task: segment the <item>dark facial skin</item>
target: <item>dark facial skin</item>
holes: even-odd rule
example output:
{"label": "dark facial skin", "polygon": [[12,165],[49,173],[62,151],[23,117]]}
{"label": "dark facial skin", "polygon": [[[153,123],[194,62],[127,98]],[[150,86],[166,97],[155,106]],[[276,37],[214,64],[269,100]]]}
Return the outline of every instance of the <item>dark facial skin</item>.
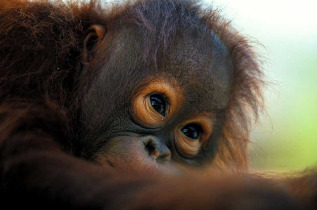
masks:
{"label": "dark facial skin", "polygon": [[158,56],[157,63],[153,61],[146,63],[143,56],[142,41],[138,36],[138,31],[131,28],[124,28],[117,31],[108,31],[98,45],[95,56],[102,59],[85,66],[83,72],[94,72],[102,66],[98,80],[91,85],[82,106],[83,118],[85,130],[81,142],[90,142],[90,145],[85,145],[86,150],[81,155],[105,164],[109,164],[116,168],[122,168],[132,170],[150,170],[170,173],[179,171],[185,166],[200,166],[212,160],[217,150],[219,136],[222,131],[223,118],[223,112],[227,104],[232,80],[232,68],[226,48],[216,36],[208,40],[204,37],[197,34],[181,34],[173,39],[168,47]]}

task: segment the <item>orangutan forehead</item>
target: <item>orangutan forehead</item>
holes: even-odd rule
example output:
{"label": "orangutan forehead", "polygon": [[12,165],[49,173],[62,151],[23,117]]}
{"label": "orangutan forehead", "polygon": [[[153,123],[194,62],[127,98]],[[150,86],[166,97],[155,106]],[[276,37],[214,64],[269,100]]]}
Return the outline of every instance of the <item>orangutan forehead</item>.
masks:
{"label": "orangutan forehead", "polygon": [[[109,31],[109,35],[114,34],[114,38],[111,53],[107,53],[110,57],[105,66],[108,70],[104,71],[105,78],[110,78],[109,75],[113,69],[126,69],[125,73],[129,73],[129,83],[140,84],[140,80],[145,80],[149,77],[152,78],[155,74],[160,78],[163,74],[178,82],[180,86],[184,89],[184,93],[190,93],[189,98],[195,98],[199,106],[205,103],[212,107],[225,107],[228,101],[230,89],[232,83],[233,69],[230,57],[227,48],[219,38],[214,33],[204,34],[190,32],[181,34],[176,34],[170,39],[167,47],[161,46],[156,53],[146,51],[152,47],[145,48],[148,43],[139,36],[139,32],[136,28],[130,27],[125,27],[120,30],[115,32]],[[114,71],[111,77],[114,80],[117,71]],[[152,57],[148,57],[147,53],[150,53]],[[139,77],[140,73],[144,76]],[[118,62],[118,55],[120,59]],[[131,87],[135,86],[131,84]]]}
{"label": "orangutan forehead", "polygon": [[217,36],[197,36],[191,37],[185,34],[182,37],[176,38],[173,44],[169,48],[162,61],[164,64],[162,68],[166,73],[177,79],[182,83],[181,86],[186,90],[184,91],[195,95],[188,97],[195,98],[199,101],[199,104],[206,102],[213,107],[225,107],[228,101],[229,96],[232,83],[233,73],[233,69],[230,57],[226,48],[226,47]]}

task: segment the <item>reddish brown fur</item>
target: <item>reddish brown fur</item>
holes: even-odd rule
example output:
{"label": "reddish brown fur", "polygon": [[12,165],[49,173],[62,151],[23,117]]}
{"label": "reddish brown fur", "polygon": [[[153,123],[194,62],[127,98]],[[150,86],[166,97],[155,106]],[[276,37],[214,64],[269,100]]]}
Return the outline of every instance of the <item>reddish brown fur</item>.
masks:
{"label": "reddish brown fur", "polygon": [[[77,81],[78,72],[74,60],[80,56],[84,32],[93,24],[98,24],[110,27],[120,27],[117,23],[121,16],[125,16],[125,21],[134,23],[143,29],[146,46],[145,45],[144,58],[157,60],[157,50],[167,45],[175,30],[173,23],[168,23],[161,33],[161,43],[151,43],[152,37],[157,34],[155,27],[144,18],[142,13],[137,8],[148,6],[141,1],[137,3],[140,7],[133,7],[128,3],[124,6],[116,6],[108,12],[104,11],[98,1],[92,1],[88,3],[72,3],[66,4],[59,1],[54,2],[60,6],[54,6],[48,1],[33,2],[25,0],[0,0],[0,117],[1,121],[0,130],[0,144],[8,144],[7,140],[19,134],[29,133],[41,136],[43,131],[36,129],[36,123],[45,121],[43,130],[53,137],[60,138],[58,142],[67,148],[67,139],[72,139],[76,134],[71,128],[77,125],[71,125],[72,119],[76,118],[77,100],[83,94],[82,89],[78,90],[73,88]],[[216,11],[201,11],[202,19],[208,24],[209,29],[206,33],[212,31],[218,35],[227,47],[231,55],[234,68],[234,81],[229,104],[226,111],[226,118],[224,131],[214,166],[218,168],[235,171],[248,169],[248,158],[247,147],[250,140],[250,129],[253,117],[257,117],[263,106],[263,101],[261,89],[263,85],[263,75],[256,55],[252,50],[249,42],[230,26],[228,22],[222,19]],[[305,196],[299,199],[305,200],[307,191],[310,195],[316,193],[316,188],[305,185],[295,179],[289,187],[295,196],[302,194],[298,190],[304,191]],[[188,8],[197,8],[192,3],[188,3]],[[209,183],[211,188],[217,181]],[[310,204],[314,197],[305,202]],[[158,194],[159,189],[153,193]],[[2,171],[7,166],[2,166]],[[4,152],[1,156],[5,156]]]}
{"label": "reddish brown fur", "polygon": [[[7,96],[19,95],[25,97],[37,98],[46,95],[48,99],[63,106],[70,106],[68,98],[72,98],[72,92],[67,91],[67,85],[73,82],[76,66],[72,66],[72,59],[80,54],[78,47],[82,45],[80,41],[84,32],[92,23],[104,25],[108,27],[118,27],[118,20],[122,20],[122,15],[126,16],[124,21],[134,23],[143,29],[145,44],[145,57],[156,60],[156,54],[161,45],[165,47],[175,31],[176,24],[168,22],[165,30],[160,32],[162,43],[151,43],[152,37],[157,35],[155,25],[150,24],[139,9],[148,5],[141,2],[139,7],[133,7],[128,3],[124,6],[112,8],[110,13],[104,13],[99,3],[95,1],[85,4],[79,3],[64,4],[57,1],[58,7],[50,6],[49,2],[42,1],[38,7],[30,6],[24,1],[2,1],[0,3],[1,8],[0,13],[1,24],[0,29],[1,52],[4,52],[1,62],[0,83],[0,99],[8,100]],[[210,26],[206,34],[211,31],[217,34],[224,42],[229,50],[232,57],[234,68],[234,82],[230,102],[226,112],[225,132],[222,137],[220,146],[215,165],[220,168],[229,168],[235,170],[247,169],[248,163],[247,146],[249,142],[249,136],[252,115],[257,116],[259,110],[263,107],[262,102],[261,87],[263,83],[262,78],[262,72],[258,64],[256,56],[247,40],[232,29],[227,21],[222,20],[216,11],[202,11],[201,15],[204,21]],[[14,30],[24,27],[24,33]],[[53,35],[51,30],[59,30]],[[197,7],[188,3],[189,7]],[[42,11],[42,7],[49,11]]]}

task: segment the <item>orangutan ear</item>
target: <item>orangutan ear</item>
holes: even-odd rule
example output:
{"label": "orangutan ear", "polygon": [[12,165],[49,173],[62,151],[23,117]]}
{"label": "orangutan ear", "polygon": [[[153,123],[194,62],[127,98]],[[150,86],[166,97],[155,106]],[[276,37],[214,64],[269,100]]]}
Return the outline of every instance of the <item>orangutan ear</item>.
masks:
{"label": "orangutan ear", "polygon": [[106,28],[100,25],[92,25],[87,31],[85,36],[83,50],[82,54],[82,58],[81,60],[83,64],[89,64],[93,59],[93,55],[92,50],[95,45],[102,41],[106,33]]}

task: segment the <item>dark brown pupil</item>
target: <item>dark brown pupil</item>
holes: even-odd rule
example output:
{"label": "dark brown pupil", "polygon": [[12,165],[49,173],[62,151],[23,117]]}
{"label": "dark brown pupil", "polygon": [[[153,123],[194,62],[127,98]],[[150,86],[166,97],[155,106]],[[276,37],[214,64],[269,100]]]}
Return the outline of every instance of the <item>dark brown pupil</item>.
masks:
{"label": "dark brown pupil", "polygon": [[165,117],[166,113],[166,105],[167,107],[166,101],[162,95],[158,94],[154,94],[150,96],[150,101],[151,105],[154,109],[156,111],[161,115]]}
{"label": "dark brown pupil", "polygon": [[189,124],[183,127],[181,131],[182,131],[184,135],[191,139],[199,139],[201,131],[201,129],[199,125],[192,123],[193,124]]}

